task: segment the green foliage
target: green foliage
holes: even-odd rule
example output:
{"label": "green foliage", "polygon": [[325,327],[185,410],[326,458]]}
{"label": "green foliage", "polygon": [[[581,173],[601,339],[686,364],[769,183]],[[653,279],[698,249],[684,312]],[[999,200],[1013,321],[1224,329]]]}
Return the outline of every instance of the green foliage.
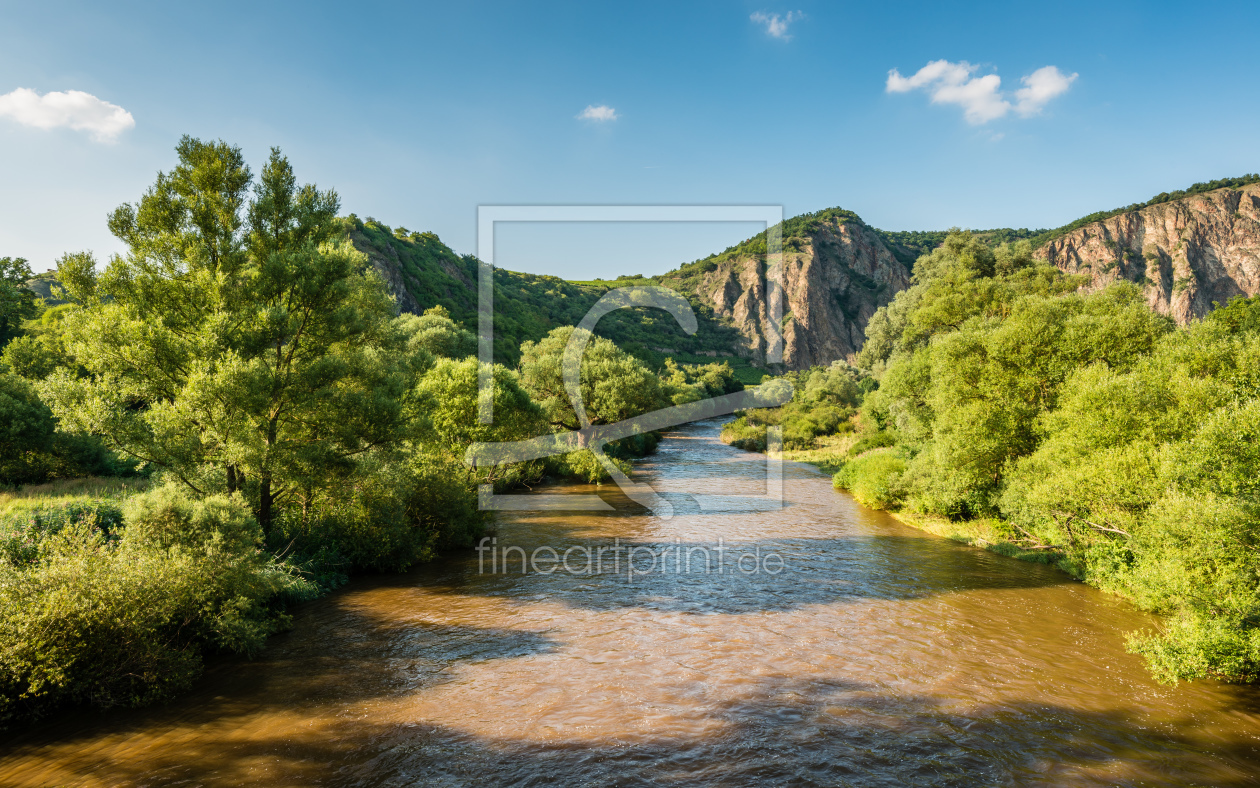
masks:
{"label": "green foliage", "polygon": [[66,316],[78,308],[76,304],[64,303],[43,310],[37,320],[27,322],[25,332],[11,341],[0,353],[0,362],[13,373],[31,382],[39,382],[61,367],[76,375],[80,374],[80,369],[66,350],[63,338]]}
{"label": "green foliage", "polygon": [[[589,341],[582,356],[579,375],[580,402],[591,425],[611,424],[670,405],[671,389],[646,364],[622,350],[610,340],[594,336]],[[578,329],[563,327],[554,330],[537,343],[527,341],[521,347],[520,384],[540,406],[545,423],[558,430],[579,430],[582,426],[563,382],[563,356],[568,343]],[[588,452],[577,452],[566,457],[552,459],[550,467],[556,473],[594,482],[608,478],[607,473]],[[640,436],[611,443],[606,451],[625,473],[630,469],[623,460],[647,453],[655,448],[657,437]],[[674,390],[674,394],[683,396],[682,391]]]}
{"label": "green foliage", "polygon": [[[1071,281],[1026,263],[1003,266],[967,236],[957,235],[917,262],[915,284],[871,320],[863,362],[880,376],[880,387],[863,400],[861,424],[893,447],[863,454],[843,467],[835,481],[877,505],[961,519],[998,517],[1007,525],[1013,545],[1051,556],[1066,570],[1167,617],[1158,632],[1135,633],[1130,642],[1163,681],[1211,676],[1240,682],[1260,679],[1260,454],[1260,342],[1254,304],[1241,298],[1205,321],[1179,329],[1147,307],[1136,287],[1123,282],[1087,296],[1067,291]],[[862,438],[854,453],[876,445]]]}
{"label": "green foliage", "polygon": [[[877,232],[901,262],[912,263],[920,256],[927,254],[943,244],[946,238],[958,230],[938,231],[889,231],[877,230]],[[999,229],[967,231],[987,246],[1008,245],[1033,238],[1047,231],[1041,230],[998,228]]]}
{"label": "green foliage", "polygon": [[56,274],[65,294],[76,303],[83,304],[92,304],[98,300],[98,280],[97,263],[90,251],[89,252],[67,253],[58,259]]}
{"label": "green foliage", "polygon": [[477,339],[471,332],[462,328],[453,321],[445,307],[438,305],[428,309],[420,316],[408,314],[399,316],[394,323],[407,337],[407,351],[413,354],[425,352],[437,357],[453,359],[462,359],[477,353]]}
{"label": "green foliage", "polygon": [[1072,292],[1084,280],[1065,276],[1054,267],[1033,261],[1030,247],[1024,242],[992,249],[970,233],[954,233],[938,248],[919,258],[914,267],[914,285],[896,295],[891,303],[879,309],[868,323],[867,340],[858,356],[858,367],[877,373],[896,354],[907,354],[926,345],[936,333],[956,328],[971,317],[999,319],[1006,315],[1017,298],[1034,295],[1054,296]]}
{"label": "green foliage", "polygon": [[804,450],[816,447],[819,438],[852,431],[854,410],[861,398],[867,381],[859,371],[842,362],[834,362],[829,366],[787,373],[781,377],[792,383],[795,391],[793,400],[780,408],[755,409],[738,412],[735,420],[725,425],[721,437],[723,441],[747,450],[763,452],[767,447],[767,426],[778,426],[782,428],[783,447],[788,450]]}
{"label": "green foliage", "polygon": [[1205,317],[1207,321],[1224,326],[1232,333],[1255,332],[1260,332],[1260,295],[1249,298],[1240,295],[1234,297],[1223,307],[1215,303],[1216,308]]}
{"label": "green foliage", "polygon": [[254,653],[268,634],[288,623],[274,608],[273,599],[307,597],[314,588],[255,547],[261,531],[242,501],[219,497],[193,502],[177,489],[161,488],[134,498],[124,509],[125,526],[118,530],[116,521],[103,528],[95,516],[66,516],[58,527],[47,527],[34,534],[18,562],[10,554],[0,558],[0,725],[38,715],[65,704],[88,703],[102,707],[148,703],[186,688],[201,672],[201,655],[206,649]]}
{"label": "green foliage", "polygon": [[[641,361],[622,350],[612,341],[601,337],[593,337],[586,346],[580,365],[580,395],[583,406],[591,424],[610,424],[669,405],[660,379]],[[541,406],[548,423],[563,430],[576,430],[582,427],[564,386],[562,364],[565,349],[577,328],[563,327],[554,330],[537,343],[527,341],[521,348],[521,385]]]}
{"label": "green foliage", "polygon": [[116,501],[77,497],[62,501],[34,500],[25,505],[11,506],[0,517],[0,564],[6,563],[13,566],[29,565],[40,557],[42,541],[70,526],[85,523],[100,530],[104,536],[109,537],[117,534],[123,522],[121,505]]}
{"label": "green foliage", "polygon": [[875,449],[890,447],[897,444],[896,436],[892,432],[882,431],[876,431],[864,435],[855,442],[848,452],[849,456],[856,457]]}
{"label": "green foliage", "polygon": [[[131,248],[128,256],[115,258],[98,282],[101,298],[66,315],[64,344],[87,375],[58,370],[41,382],[41,391],[66,426],[103,437],[111,448],[163,469],[198,492],[247,490],[266,529],[272,524],[278,501],[295,498],[345,473],[365,450],[405,439],[403,397],[426,359],[399,352],[400,334],[391,330],[392,302],[380,280],[351,246],[329,242],[338,232],[336,194],[298,185],[288,162],[274,149],[250,201],[247,197],[252,178],[238,148],[186,138],[179,144],[180,165],[158,180],[137,205],[123,205],[110,217],[110,229]],[[220,468],[219,482],[205,474],[206,467]]]}
{"label": "green foliage", "polygon": [[666,358],[661,375],[665,396],[675,405],[723,395],[744,390],[744,383],[737,377],[729,362],[702,364],[679,364],[672,358]]}
{"label": "green foliage", "polygon": [[890,449],[876,449],[845,463],[832,479],[835,487],[849,490],[859,502],[868,507],[879,509],[891,509],[901,505],[906,492],[902,482],[902,477],[906,470],[906,463]]}
{"label": "green foliage", "polygon": [[55,478],[103,475],[125,475],[133,472],[134,466],[120,460],[105,449],[98,440],[90,436],[57,431],[57,422],[49,408],[43,403],[30,383],[14,374],[0,373],[0,486],[39,483]]}
{"label": "green foliage", "polygon": [[52,334],[42,333],[40,334],[19,336],[8,343],[0,353],[0,361],[8,371],[29,381],[43,380],[62,366],[66,366],[69,362],[59,337]]}
{"label": "green foliage", "polygon": [[0,348],[20,334],[22,322],[36,316],[38,309],[34,293],[24,287],[25,282],[33,275],[26,258],[0,257]]}
{"label": "green foliage", "polygon": [[31,385],[15,375],[0,373],[0,483],[15,484],[39,479],[40,456],[47,451],[55,426],[51,411],[41,401]]}

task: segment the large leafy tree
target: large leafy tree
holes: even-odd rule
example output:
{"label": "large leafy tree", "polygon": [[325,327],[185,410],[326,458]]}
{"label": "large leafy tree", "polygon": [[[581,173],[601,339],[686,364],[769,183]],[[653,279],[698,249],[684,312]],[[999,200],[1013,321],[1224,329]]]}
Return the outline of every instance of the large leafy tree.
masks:
{"label": "large leafy tree", "polygon": [[[583,405],[592,425],[611,424],[668,405],[669,401],[658,377],[643,362],[620,349],[609,339],[593,336],[585,349],[580,368],[580,388]],[[520,377],[521,385],[542,406],[546,419],[553,427],[564,430],[577,430],[582,428],[564,385],[563,360],[565,349],[577,328],[561,327],[553,330],[538,342],[526,342],[521,346]]]}
{"label": "large leafy tree", "polygon": [[287,160],[274,148],[251,197],[253,178],[239,147],[185,137],[178,145],[179,165],[162,174],[138,203],[121,205],[109,219],[110,230],[130,247],[127,256],[115,258],[93,286],[80,288],[84,306],[66,319],[65,345],[88,374],[78,378],[61,371],[42,383],[42,391],[65,424],[101,435],[115,449],[165,469],[197,492],[245,490],[253,497],[260,522],[269,527],[280,504],[310,497],[336,475],[346,473],[365,451],[403,439],[407,420],[403,402],[419,370],[419,356],[403,353],[403,335],[390,323],[395,307],[382,282],[349,243],[336,243],[338,198],[334,192],[299,185]]}
{"label": "large leafy tree", "polygon": [[52,439],[55,424],[51,412],[39,399],[34,390],[27,382],[13,374],[0,373],[0,484],[21,483],[40,479],[39,455],[46,450]]}
{"label": "large leafy tree", "polygon": [[38,311],[35,294],[24,287],[24,283],[33,275],[27,260],[20,257],[0,257],[0,348],[20,333],[22,320],[34,317]]}

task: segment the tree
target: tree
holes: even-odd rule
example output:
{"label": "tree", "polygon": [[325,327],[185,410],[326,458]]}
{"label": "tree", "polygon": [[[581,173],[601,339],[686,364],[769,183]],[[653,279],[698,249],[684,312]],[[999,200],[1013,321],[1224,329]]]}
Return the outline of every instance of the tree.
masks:
{"label": "tree", "polygon": [[33,275],[27,259],[19,257],[0,257],[0,348],[20,333],[22,321],[36,316],[38,309],[35,294],[24,287],[25,283]]}
{"label": "tree", "polygon": [[96,260],[90,251],[67,253],[57,260],[56,274],[64,292],[69,299],[81,304],[93,303],[97,297],[98,274]]}
{"label": "tree", "polygon": [[179,165],[163,174],[137,204],[120,206],[109,219],[110,230],[130,247],[128,255],[114,259],[94,286],[100,296],[66,318],[65,346],[88,374],[77,379],[63,370],[49,377],[40,388],[65,424],[100,435],[115,449],[164,469],[196,492],[244,490],[252,497],[260,524],[269,530],[279,505],[306,500],[370,448],[396,443],[406,435],[405,398],[428,355],[419,361],[404,352],[401,335],[390,325],[395,306],[382,281],[348,242],[335,243],[337,194],[298,184],[288,161],[274,148],[250,200],[252,177],[239,148],[184,137],[177,148]]}
{"label": "tree", "polygon": [[[592,425],[615,423],[669,404],[659,378],[641,361],[626,353],[605,337],[592,337],[587,347],[579,370],[582,401]],[[553,426],[568,430],[577,430],[581,428],[563,381],[562,363],[564,352],[576,328],[562,327],[553,330],[539,342],[525,342],[521,348],[521,384],[542,406],[547,419]]]}
{"label": "tree", "polygon": [[403,315],[398,318],[398,325],[408,336],[408,349],[413,352],[422,350],[440,358],[461,359],[477,353],[477,339],[471,332],[458,326],[450,317],[449,311],[444,307],[439,305],[427,309],[421,317],[413,314]]}
{"label": "tree", "polygon": [[30,384],[13,374],[0,373],[0,484],[13,484],[42,480],[41,456],[48,448],[52,440],[55,423],[51,412],[40,400]]}

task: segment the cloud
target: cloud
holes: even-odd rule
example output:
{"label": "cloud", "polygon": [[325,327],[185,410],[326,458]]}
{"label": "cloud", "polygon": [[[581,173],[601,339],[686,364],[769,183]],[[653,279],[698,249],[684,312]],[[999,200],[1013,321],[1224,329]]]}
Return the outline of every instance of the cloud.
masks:
{"label": "cloud", "polygon": [[1074,73],[1067,77],[1054,66],[1045,66],[1022,78],[1023,87],[1015,92],[1016,103],[1015,110],[1024,117],[1038,114],[1050,100],[1067,91],[1079,74]]}
{"label": "cloud", "polygon": [[1050,100],[1066,91],[1078,75],[1065,76],[1054,66],[1046,66],[1021,79],[1024,86],[1015,92],[1013,104],[1001,91],[1001,78],[996,74],[974,76],[978,67],[965,61],[954,63],[942,59],[930,62],[909,78],[902,76],[897,69],[892,69],[887,76],[886,89],[888,93],[903,93],[918,89],[927,90],[933,103],[958,105],[963,108],[965,120],[974,125],[980,125],[1004,116],[1013,109],[1020,115],[1026,117],[1039,113]]}
{"label": "cloud", "polygon": [[82,91],[49,92],[41,96],[31,89],[20,88],[0,96],[0,117],[9,117],[21,124],[45,130],[61,127],[88,132],[95,141],[112,142],[124,131],[134,127],[135,121],[131,114],[122,108]]}
{"label": "cloud", "polygon": [[788,27],[792,22],[800,20],[804,15],[799,11],[793,11],[781,16],[777,14],[769,14],[758,11],[750,15],[751,21],[765,26],[767,35],[785,41],[792,39],[788,33]]}
{"label": "cloud", "polygon": [[580,114],[576,116],[579,119],[597,122],[605,122],[617,120],[618,116],[614,108],[604,105],[588,105]]}

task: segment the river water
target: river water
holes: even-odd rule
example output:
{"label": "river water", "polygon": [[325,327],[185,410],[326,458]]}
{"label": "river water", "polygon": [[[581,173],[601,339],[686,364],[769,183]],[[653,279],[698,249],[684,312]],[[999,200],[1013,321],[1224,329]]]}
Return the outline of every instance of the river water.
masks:
{"label": "river water", "polygon": [[[665,492],[674,516],[660,518],[602,488],[612,512],[514,512],[500,519],[494,553],[483,552],[397,577],[363,579],[298,611],[293,630],[274,639],[259,660],[217,663],[193,693],[165,707],[63,720],[0,742],[0,786],[469,786],[533,785],[796,786],[1169,785],[1238,786],[1260,783],[1260,691],[1205,682],[1166,688],[1151,681],[1138,658],[1123,652],[1123,633],[1154,623],[1122,602],[1051,571],[929,536],[860,506],[810,466],[785,463],[783,506],[752,498],[768,492],[764,458],[721,445],[714,420],[673,432],[636,474]],[[520,551],[510,550],[504,574],[501,549],[515,545],[539,559],[521,575]],[[569,555],[571,572],[553,567],[547,547]]]}

